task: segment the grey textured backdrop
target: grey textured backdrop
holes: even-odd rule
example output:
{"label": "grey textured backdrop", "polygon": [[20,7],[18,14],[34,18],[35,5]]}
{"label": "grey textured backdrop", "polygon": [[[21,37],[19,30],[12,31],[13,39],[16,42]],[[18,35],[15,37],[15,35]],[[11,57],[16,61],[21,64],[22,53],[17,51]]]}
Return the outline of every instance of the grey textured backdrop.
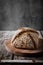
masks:
{"label": "grey textured backdrop", "polygon": [[25,26],[34,28],[39,30],[43,30],[43,1],[41,0],[0,0],[0,30],[14,30],[20,27],[21,27]]}

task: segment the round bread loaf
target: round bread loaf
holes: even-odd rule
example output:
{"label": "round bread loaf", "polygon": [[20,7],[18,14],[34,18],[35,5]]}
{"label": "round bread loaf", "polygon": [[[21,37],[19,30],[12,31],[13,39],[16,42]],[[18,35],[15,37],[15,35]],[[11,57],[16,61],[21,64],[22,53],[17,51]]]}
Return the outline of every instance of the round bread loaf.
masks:
{"label": "round bread loaf", "polygon": [[21,27],[23,28],[18,29],[13,36],[11,40],[12,45],[17,48],[26,49],[31,49],[29,50],[33,49],[36,50],[34,49],[38,49],[39,45],[38,41],[39,43],[39,35],[37,31],[37,30],[31,28],[25,27]]}

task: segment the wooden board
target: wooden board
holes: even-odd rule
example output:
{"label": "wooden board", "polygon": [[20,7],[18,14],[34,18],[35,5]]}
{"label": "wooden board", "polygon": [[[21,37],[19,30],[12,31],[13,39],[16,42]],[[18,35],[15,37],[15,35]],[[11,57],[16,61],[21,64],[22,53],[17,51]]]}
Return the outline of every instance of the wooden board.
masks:
{"label": "wooden board", "polygon": [[5,48],[4,43],[5,39],[9,37],[10,35],[9,36],[9,31],[0,31],[0,60],[4,59],[2,60],[10,59],[8,60],[12,59],[12,54],[8,52],[7,51]]}
{"label": "wooden board", "polygon": [[[32,58],[28,57],[25,57],[12,54],[7,51],[4,46],[4,42],[7,37],[7,39],[11,37],[12,37],[12,36],[14,33],[14,31],[10,32],[12,31],[0,31],[0,60],[12,60],[12,59],[20,61],[18,60],[27,60],[32,59],[30,60],[34,59],[32,60],[36,59],[34,60],[38,59],[41,60],[39,59],[43,59],[43,57],[39,57],[35,58],[31,57]],[[43,31],[41,31],[41,32],[43,36]],[[30,55],[29,54],[29,56],[30,56]]]}

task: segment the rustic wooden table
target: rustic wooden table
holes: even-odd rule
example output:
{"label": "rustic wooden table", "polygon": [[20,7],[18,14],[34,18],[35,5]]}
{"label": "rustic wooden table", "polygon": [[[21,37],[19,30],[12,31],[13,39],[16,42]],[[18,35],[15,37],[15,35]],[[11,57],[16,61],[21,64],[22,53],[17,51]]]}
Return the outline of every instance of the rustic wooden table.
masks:
{"label": "rustic wooden table", "polygon": [[[40,56],[36,58],[37,57],[32,57],[28,56],[28,57],[19,56],[12,54],[5,49],[4,43],[5,39],[8,39],[12,37],[14,33],[14,31],[0,31],[0,62],[26,62],[24,63],[29,62],[43,62],[43,54],[41,58]],[[43,31],[40,31],[42,36],[43,36]]]}

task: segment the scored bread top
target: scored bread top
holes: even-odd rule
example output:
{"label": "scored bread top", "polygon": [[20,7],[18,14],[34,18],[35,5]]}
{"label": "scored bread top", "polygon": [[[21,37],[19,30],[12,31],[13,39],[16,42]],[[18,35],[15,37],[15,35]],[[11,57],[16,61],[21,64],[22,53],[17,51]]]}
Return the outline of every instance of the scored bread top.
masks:
{"label": "scored bread top", "polygon": [[[19,29],[15,31],[15,33],[12,38],[11,41],[12,45],[19,48],[25,48],[34,49],[38,48],[38,34],[37,30],[36,30],[32,28],[26,27],[21,27],[23,28],[19,28]],[[29,35],[29,36],[28,37],[28,35]],[[28,42],[25,42],[26,41]],[[27,45],[27,43],[28,43],[28,44]]]}
{"label": "scored bread top", "polygon": [[22,27],[17,30],[15,32],[11,40],[12,43],[16,38],[17,37],[23,33],[24,32],[29,32],[29,31],[34,33],[34,32],[38,34],[37,30],[36,30],[32,28],[26,27]]}

